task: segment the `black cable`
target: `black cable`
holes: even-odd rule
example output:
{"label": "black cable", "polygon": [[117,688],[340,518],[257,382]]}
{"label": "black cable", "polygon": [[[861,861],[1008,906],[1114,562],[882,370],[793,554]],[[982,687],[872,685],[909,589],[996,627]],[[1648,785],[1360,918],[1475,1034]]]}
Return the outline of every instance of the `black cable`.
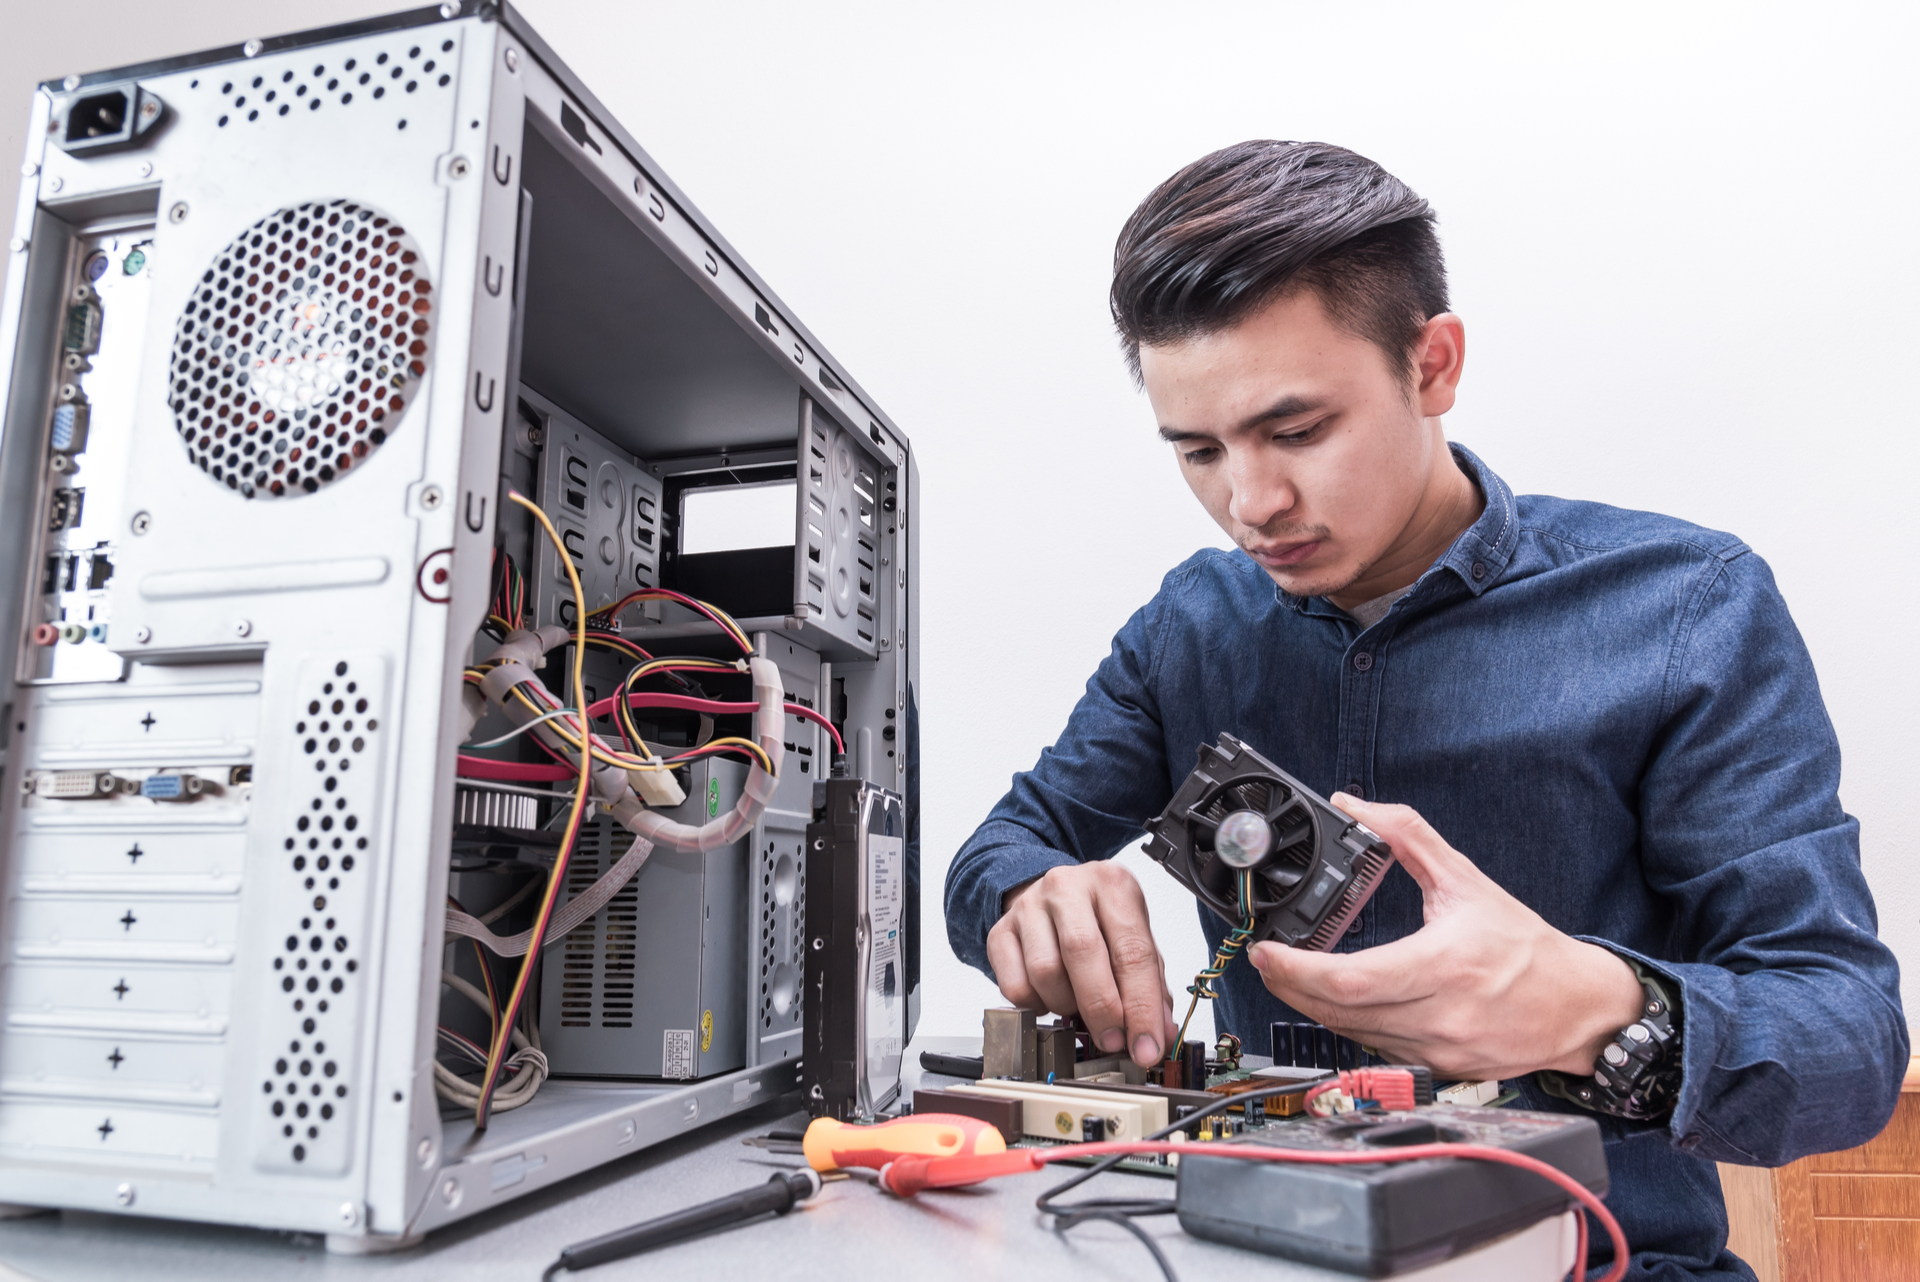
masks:
{"label": "black cable", "polygon": [[[1111,1154],[1040,1195],[1035,1204],[1039,1213],[1054,1216],[1056,1232],[1065,1232],[1083,1221],[1097,1219],[1119,1224],[1147,1245],[1167,1282],[1179,1282],[1165,1255],[1130,1217],[1172,1213],[1176,1207],[1173,1199],[1089,1199],[1065,1205],[1054,1205],[1054,1200],[1097,1176],[1114,1169],[1130,1155]],[[1322,1078],[1229,1095],[1186,1115],[1142,1139],[1148,1142],[1163,1139],[1175,1132],[1187,1130],[1200,1121],[1250,1101],[1303,1094],[1326,1080]]]}
{"label": "black cable", "polygon": [[[1056,1212],[1055,1232],[1063,1232],[1084,1221],[1097,1220],[1116,1224],[1136,1237],[1148,1251],[1160,1269],[1165,1282],[1180,1282],[1167,1257],[1156,1243],[1128,1214],[1101,1210],[1093,1210],[1072,1214]],[[1166,1211],[1173,1210],[1169,1199]]]}

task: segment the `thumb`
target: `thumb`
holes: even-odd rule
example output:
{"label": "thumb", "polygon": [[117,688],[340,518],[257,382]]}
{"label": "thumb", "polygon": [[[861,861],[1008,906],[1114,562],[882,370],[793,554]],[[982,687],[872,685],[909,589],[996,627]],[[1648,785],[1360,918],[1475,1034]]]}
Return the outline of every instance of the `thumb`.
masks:
{"label": "thumb", "polygon": [[1367,802],[1344,793],[1336,793],[1329,799],[1334,805],[1379,835],[1393,849],[1394,855],[1430,901],[1483,879],[1476,866],[1464,855],[1455,849],[1423,818],[1408,806]]}

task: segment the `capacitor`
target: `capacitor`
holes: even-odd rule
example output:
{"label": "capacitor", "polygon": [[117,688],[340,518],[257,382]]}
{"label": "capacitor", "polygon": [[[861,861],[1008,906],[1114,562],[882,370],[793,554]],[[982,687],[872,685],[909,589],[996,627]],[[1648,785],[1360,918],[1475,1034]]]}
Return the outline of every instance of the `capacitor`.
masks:
{"label": "capacitor", "polygon": [[1203,1041],[1190,1040],[1183,1043],[1180,1052],[1183,1066],[1184,1090],[1205,1091],[1207,1084],[1206,1059],[1207,1047]]}

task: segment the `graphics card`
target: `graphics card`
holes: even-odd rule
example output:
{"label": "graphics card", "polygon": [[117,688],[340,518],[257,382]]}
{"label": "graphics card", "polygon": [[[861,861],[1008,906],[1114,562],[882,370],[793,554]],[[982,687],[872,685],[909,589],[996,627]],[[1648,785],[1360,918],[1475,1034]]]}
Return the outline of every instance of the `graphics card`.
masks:
{"label": "graphics card", "polygon": [[[1330,949],[1364,906],[1393,863],[1393,851],[1383,840],[1230,734],[1220,734],[1217,744],[1200,748],[1198,763],[1160,816],[1148,822],[1145,851],[1222,918],[1237,924],[1251,917],[1254,923],[1249,943],[1271,940],[1316,950]],[[1248,903],[1241,903],[1243,882],[1250,894]]]}

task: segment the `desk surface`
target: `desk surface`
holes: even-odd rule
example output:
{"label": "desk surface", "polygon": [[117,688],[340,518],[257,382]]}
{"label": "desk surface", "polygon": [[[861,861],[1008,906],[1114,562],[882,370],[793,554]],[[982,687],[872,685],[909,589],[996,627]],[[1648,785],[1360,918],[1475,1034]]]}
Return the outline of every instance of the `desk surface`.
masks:
{"label": "desk surface", "polygon": [[[800,1129],[805,1119],[791,1099],[769,1103],[442,1230],[410,1252],[366,1258],[332,1256],[311,1236],[75,1212],[0,1223],[0,1262],[36,1282],[104,1282],[136,1276],[145,1282],[326,1278],[534,1282],[564,1245],[761,1182],[775,1169],[799,1162],[740,1142],[773,1128]],[[846,1282],[897,1267],[916,1282],[981,1282],[1019,1270],[1032,1277],[1110,1276],[1128,1282],[1156,1282],[1157,1270],[1141,1245],[1117,1226],[1089,1224],[1062,1235],[1048,1229],[1033,1209],[1034,1198],[1064,1173],[1042,1172],[906,1201],[893,1199],[858,1181],[836,1181],[790,1215],[561,1278],[608,1282],[667,1276],[688,1279],[776,1278]],[[1572,1250],[1571,1217],[1561,1216],[1458,1260],[1402,1277],[1425,1282],[1561,1277]],[[1141,1220],[1186,1282],[1218,1277],[1227,1269],[1280,1282],[1347,1282],[1347,1277],[1189,1238],[1171,1215]],[[1109,1196],[1173,1196],[1173,1180],[1111,1173],[1090,1190]],[[927,1039],[910,1054],[910,1083],[918,1078],[917,1050],[965,1047],[962,1039]]]}

